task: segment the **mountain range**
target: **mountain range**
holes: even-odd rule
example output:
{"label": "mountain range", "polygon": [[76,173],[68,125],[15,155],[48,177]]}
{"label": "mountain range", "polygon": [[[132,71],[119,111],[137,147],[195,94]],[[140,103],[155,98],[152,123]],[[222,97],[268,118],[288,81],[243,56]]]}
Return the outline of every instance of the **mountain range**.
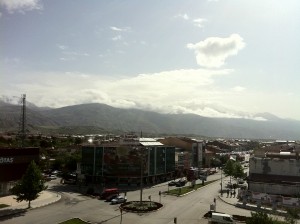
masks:
{"label": "mountain range", "polygon": [[[255,117],[259,117],[263,119],[258,120],[239,118],[213,118],[205,117],[193,114],[164,114],[136,109],[122,109],[98,103],[82,104],[57,108],[44,108],[38,107],[31,103],[27,103],[26,116],[27,129],[32,132],[37,132],[75,134],[90,134],[98,132],[106,133],[141,132],[150,134],[155,136],[160,134],[171,135],[186,135],[214,137],[228,138],[267,139],[275,139],[296,140],[300,140],[300,121],[280,118],[268,113],[257,114]],[[21,107],[11,103],[0,100],[0,131],[17,131],[21,115]]]}

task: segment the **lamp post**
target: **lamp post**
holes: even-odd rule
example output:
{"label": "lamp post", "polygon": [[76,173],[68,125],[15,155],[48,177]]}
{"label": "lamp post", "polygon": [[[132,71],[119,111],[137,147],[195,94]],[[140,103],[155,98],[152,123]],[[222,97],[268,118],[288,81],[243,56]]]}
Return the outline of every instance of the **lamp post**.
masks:
{"label": "lamp post", "polygon": [[221,198],[223,195],[222,182],[222,167],[220,168],[221,172],[221,184],[220,182],[221,188]]}
{"label": "lamp post", "polygon": [[140,163],[141,167],[141,174],[140,179],[141,177],[140,182],[140,205],[142,205],[142,200],[143,186],[143,160],[142,156],[143,158],[143,153],[141,153],[141,159]]}
{"label": "lamp post", "polygon": [[96,146],[94,143],[94,149],[93,154],[94,152],[93,165],[93,184],[95,184],[95,176],[96,166],[95,168],[96,164]]}
{"label": "lamp post", "polygon": [[143,168],[143,164],[145,157],[144,159],[145,155],[145,150],[148,148],[145,148],[141,147],[140,150],[140,167],[141,171],[140,178],[140,205],[142,205],[142,201],[143,201],[142,197],[143,191],[143,170],[144,172]]}

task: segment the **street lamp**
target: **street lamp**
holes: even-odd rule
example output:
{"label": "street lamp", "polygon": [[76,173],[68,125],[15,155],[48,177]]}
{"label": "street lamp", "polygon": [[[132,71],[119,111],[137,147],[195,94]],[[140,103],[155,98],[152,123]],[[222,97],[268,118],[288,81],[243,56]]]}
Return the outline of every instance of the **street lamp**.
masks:
{"label": "street lamp", "polygon": [[220,168],[221,172],[221,184],[220,182],[221,188],[221,198],[223,195],[222,182],[222,167]]}
{"label": "street lamp", "polygon": [[141,153],[140,162],[141,170],[141,174],[140,179],[141,177],[140,182],[140,204],[142,204],[142,199],[143,185],[143,153]]}
{"label": "street lamp", "polygon": [[146,148],[140,147],[142,148],[137,148],[140,149],[139,156],[140,154],[140,167],[141,171],[140,178],[140,204],[142,204],[142,203],[143,199],[142,201],[143,187],[143,164],[145,157],[144,159],[145,155],[145,150],[149,149],[147,148]]}

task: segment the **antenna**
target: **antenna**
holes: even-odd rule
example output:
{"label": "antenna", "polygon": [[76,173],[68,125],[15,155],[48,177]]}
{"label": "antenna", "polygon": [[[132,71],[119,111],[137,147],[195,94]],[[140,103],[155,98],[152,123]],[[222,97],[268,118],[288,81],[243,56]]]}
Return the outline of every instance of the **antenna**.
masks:
{"label": "antenna", "polygon": [[20,101],[21,107],[21,114],[19,124],[18,136],[21,141],[21,147],[23,148],[25,144],[26,132],[26,94],[22,94],[21,97]]}

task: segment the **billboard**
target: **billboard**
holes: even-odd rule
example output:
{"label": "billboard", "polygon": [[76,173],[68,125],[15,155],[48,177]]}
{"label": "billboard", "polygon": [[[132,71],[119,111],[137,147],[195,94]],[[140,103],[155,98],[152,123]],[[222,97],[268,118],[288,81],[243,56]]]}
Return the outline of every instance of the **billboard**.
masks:
{"label": "billboard", "polygon": [[0,182],[3,182],[19,180],[25,172],[28,166],[33,159],[37,164],[39,161],[39,148],[0,148]]}

